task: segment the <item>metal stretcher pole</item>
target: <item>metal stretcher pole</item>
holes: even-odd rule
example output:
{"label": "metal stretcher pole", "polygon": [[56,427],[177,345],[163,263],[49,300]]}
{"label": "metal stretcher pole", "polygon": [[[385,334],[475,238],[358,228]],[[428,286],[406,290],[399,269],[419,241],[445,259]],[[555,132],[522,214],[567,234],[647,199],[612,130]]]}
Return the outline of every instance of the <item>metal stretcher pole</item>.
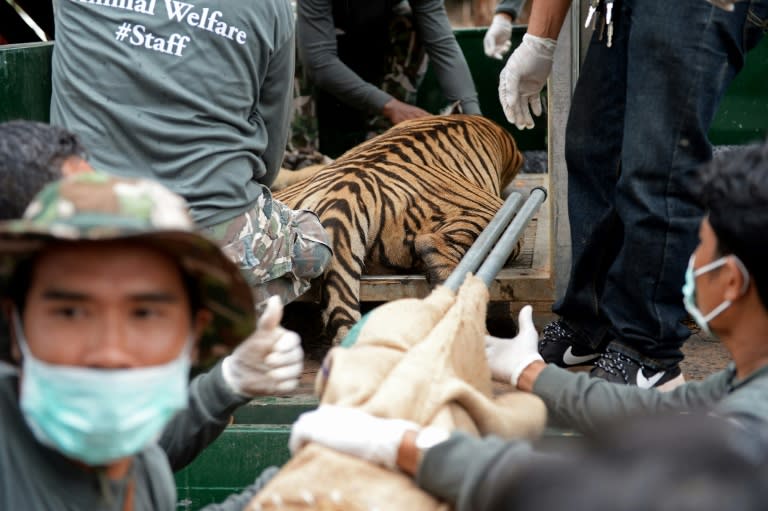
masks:
{"label": "metal stretcher pole", "polygon": [[445,281],[443,285],[454,291],[458,289],[463,282],[467,273],[476,271],[506,228],[519,208],[522,201],[522,195],[518,192],[512,192],[490,222],[467,251],[454,270]]}
{"label": "metal stretcher pole", "polygon": [[535,187],[531,192],[518,213],[509,225],[488,256],[482,264],[476,274],[489,288],[496,276],[510,256],[525,228],[547,197],[547,191],[541,187]]}

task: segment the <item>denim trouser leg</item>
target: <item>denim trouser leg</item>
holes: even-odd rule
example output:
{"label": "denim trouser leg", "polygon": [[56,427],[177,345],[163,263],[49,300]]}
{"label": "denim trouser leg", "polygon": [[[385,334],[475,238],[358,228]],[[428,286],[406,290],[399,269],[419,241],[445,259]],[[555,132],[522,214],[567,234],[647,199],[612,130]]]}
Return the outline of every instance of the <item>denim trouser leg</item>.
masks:
{"label": "denim trouser leg", "polygon": [[[568,291],[555,310],[583,332],[599,337],[609,324],[616,339],[611,346],[652,366],[661,367],[673,364],[682,358],[679,348],[690,332],[680,323],[686,316],[680,298],[685,264],[696,243],[697,227],[702,214],[693,201],[696,168],[712,156],[706,134],[727,85],[743,64],[743,53],[756,43],[757,30],[747,22],[747,10],[764,19],[767,0],[739,3],[735,13],[724,12],[701,0],[623,0],[614,47],[595,53],[598,48],[591,48],[580,82],[593,73],[615,86],[613,93],[604,85],[593,85],[583,96],[575,95],[568,134],[567,159],[569,174],[569,196],[574,259]],[[611,107],[623,112],[623,119],[612,130],[603,126]],[[587,133],[575,133],[575,115],[585,116],[580,128]],[[619,165],[610,160],[617,143],[621,144]],[[605,75],[605,67],[614,71],[613,79]],[[594,52],[601,62],[589,61]],[[611,50],[619,54],[606,57]],[[574,104],[586,100],[591,104]]]}
{"label": "denim trouser leg", "polygon": [[[566,130],[565,156],[568,170],[568,208],[571,237],[571,270],[566,292],[552,309],[595,350],[603,343],[610,327],[599,306],[608,270],[619,249],[623,229],[614,209],[616,183],[619,176],[620,155],[622,142],[626,80],[626,30],[620,28],[616,31],[612,47],[607,49],[605,40],[600,40],[597,30],[593,36],[574,93]],[[618,17],[617,24],[622,23],[623,17]]]}

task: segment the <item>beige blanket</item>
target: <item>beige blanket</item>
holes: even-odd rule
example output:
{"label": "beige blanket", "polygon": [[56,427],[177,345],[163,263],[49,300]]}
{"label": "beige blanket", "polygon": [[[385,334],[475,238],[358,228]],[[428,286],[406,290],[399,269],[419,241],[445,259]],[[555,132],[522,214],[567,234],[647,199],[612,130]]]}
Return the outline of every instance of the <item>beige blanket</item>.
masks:
{"label": "beige blanket", "polygon": [[[357,339],[352,347],[336,347],[329,353],[317,378],[316,389],[322,403],[357,407],[377,416],[407,419],[423,425],[432,425],[484,435],[493,433],[504,437],[533,439],[540,435],[546,420],[544,404],[534,395],[512,392],[493,399],[491,391],[491,377],[484,353],[485,320],[488,293],[484,283],[470,275],[457,294],[441,286],[424,299],[404,299],[388,303],[369,313],[349,334]],[[293,509],[394,510],[446,510],[450,508],[420,490],[408,476],[311,444],[301,449],[250,504],[248,510]]]}

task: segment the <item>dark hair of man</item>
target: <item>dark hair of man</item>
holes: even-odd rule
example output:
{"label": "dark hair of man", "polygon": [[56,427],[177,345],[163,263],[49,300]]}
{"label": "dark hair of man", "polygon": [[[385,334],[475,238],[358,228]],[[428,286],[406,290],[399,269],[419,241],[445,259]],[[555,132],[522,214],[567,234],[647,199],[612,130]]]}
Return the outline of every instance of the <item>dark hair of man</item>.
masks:
{"label": "dark hair of man", "polygon": [[62,128],[34,121],[17,120],[0,124],[0,200],[0,220],[14,219],[21,217],[27,205],[46,184],[61,177],[61,166],[66,159],[73,156],[85,157],[85,152],[76,135]]}
{"label": "dark hair of man", "polygon": [[755,284],[761,301],[764,307],[768,308],[768,228],[768,141],[761,144],[757,144],[722,153],[701,169],[700,176],[699,201],[708,213],[708,220],[718,238],[718,252],[722,255],[734,254],[739,257],[748,270]]}

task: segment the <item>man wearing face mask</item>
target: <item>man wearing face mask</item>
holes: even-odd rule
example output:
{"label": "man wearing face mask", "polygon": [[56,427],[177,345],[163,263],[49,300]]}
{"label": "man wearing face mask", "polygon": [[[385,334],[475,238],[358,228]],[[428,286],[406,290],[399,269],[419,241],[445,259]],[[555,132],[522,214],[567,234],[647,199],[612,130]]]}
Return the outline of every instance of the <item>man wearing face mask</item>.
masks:
{"label": "man wearing face mask", "polygon": [[[97,172],[70,177],[45,187],[31,204],[23,219],[0,224],[0,291],[11,320],[14,365],[0,364],[0,509],[176,510],[175,485],[171,469],[183,466],[222,431],[234,409],[259,394],[286,392],[296,387],[303,359],[298,336],[279,327],[282,307],[278,298],[270,300],[255,329],[254,303],[251,290],[238,269],[214,243],[196,232],[183,200],[153,181],[114,178]],[[257,483],[215,508],[220,511],[241,509],[259,488]],[[189,384],[190,364],[211,365],[217,354],[236,346],[233,353]]]}
{"label": "man wearing face mask", "polygon": [[[759,234],[768,232],[768,142],[720,157],[702,169],[699,198],[708,215],[700,222],[699,243],[690,259],[683,295],[686,307],[704,330],[711,330],[731,353],[733,361],[727,368],[701,381],[688,382],[668,392],[619,384],[545,364],[537,349],[538,335],[533,324],[530,305],[520,312],[520,331],[514,339],[487,338],[486,352],[493,377],[544,399],[552,422],[585,432],[598,432],[608,423],[641,415],[698,412],[725,420],[761,451],[766,447],[768,424],[768,264],[768,240]],[[327,405],[302,415],[293,428],[290,445],[294,451],[311,441],[413,475],[421,488],[463,509],[488,510],[495,493],[507,492],[508,471],[522,468],[533,458],[529,445],[520,441],[506,442],[494,437],[480,439],[461,433],[448,434],[397,419],[380,419],[356,409]]]}
{"label": "man wearing face mask", "polygon": [[582,430],[594,429],[605,419],[634,414],[705,409],[756,432],[764,431],[768,425],[768,284],[768,243],[762,234],[768,229],[768,142],[728,153],[703,167],[699,174],[698,198],[706,213],[699,227],[699,243],[689,260],[682,291],[685,308],[704,331],[718,337],[733,358],[726,369],[700,381],[687,383],[669,392],[618,385],[544,363],[536,348],[537,335],[530,318],[521,314],[521,330],[515,340],[488,338],[487,354],[495,378],[510,382],[519,389],[537,394],[544,400],[553,419]]}

